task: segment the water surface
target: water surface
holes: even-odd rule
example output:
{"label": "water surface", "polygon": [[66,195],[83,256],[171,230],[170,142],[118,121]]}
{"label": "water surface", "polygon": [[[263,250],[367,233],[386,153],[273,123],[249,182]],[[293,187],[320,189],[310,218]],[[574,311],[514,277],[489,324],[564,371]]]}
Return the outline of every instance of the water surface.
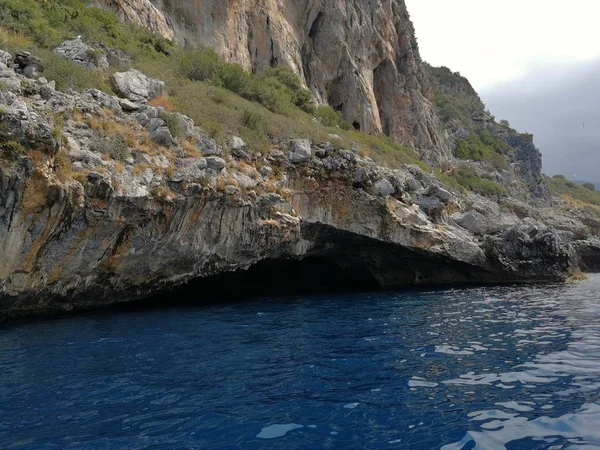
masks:
{"label": "water surface", "polygon": [[593,276],[579,284],[461,289],[452,290],[264,299],[210,306],[110,312],[62,318],[0,324],[0,449],[316,449],[320,448],[413,449],[559,449],[600,448],[600,276]]}

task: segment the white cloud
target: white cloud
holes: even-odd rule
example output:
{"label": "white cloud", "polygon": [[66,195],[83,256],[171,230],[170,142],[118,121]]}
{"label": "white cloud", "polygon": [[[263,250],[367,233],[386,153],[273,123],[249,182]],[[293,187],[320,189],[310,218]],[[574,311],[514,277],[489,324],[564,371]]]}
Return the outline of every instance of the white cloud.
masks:
{"label": "white cloud", "polygon": [[600,0],[570,0],[567,4],[562,0],[407,0],[408,9],[415,26],[423,59],[434,65],[444,65],[468,77],[477,90],[521,77],[539,66],[558,66],[575,62],[590,60],[600,55]]}

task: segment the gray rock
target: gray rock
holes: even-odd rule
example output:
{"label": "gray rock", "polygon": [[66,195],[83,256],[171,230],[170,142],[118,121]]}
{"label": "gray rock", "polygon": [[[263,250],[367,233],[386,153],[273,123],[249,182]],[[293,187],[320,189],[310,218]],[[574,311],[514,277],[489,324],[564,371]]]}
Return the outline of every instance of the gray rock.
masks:
{"label": "gray rock", "polygon": [[37,67],[33,65],[28,65],[30,66],[26,66],[22,71],[22,74],[27,78],[33,79],[39,74]]}
{"label": "gray rock", "polygon": [[143,184],[147,186],[150,185],[155,176],[153,170],[150,168],[145,168],[139,176],[141,180],[141,184]]}
{"label": "gray rock", "polygon": [[217,172],[220,172],[225,169],[226,165],[227,165],[224,159],[215,156],[211,156],[206,158],[207,166],[210,169]]}
{"label": "gray rock", "polygon": [[157,128],[166,126],[166,122],[161,118],[150,118],[147,125],[148,130],[151,132],[157,129]]}
{"label": "gray rock", "polygon": [[9,52],[0,49],[0,64],[4,64],[4,68],[8,68],[12,67],[13,62],[13,58],[11,54]]}
{"label": "gray rock", "polygon": [[308,140],[300,139],[295,139],[290,142],[290,149],[289,158],[290,162],[295,163],[300,163],[305,162],[311,159],[312,155],[310,142]]}
{"label": "gray rock", "polygon": [[[231,146],[230,144],[230,154],[235,158],[241,160],[249,161],[253,158],[245,151],[246,145],[235,145],[234,147],[233,143]],[[243,143],[243,140],[242,142],[240,138],[241,143]]]}
{"label": "gray rock", "polygon": [[458,225],[467,230],[473,234],[478,235],[483,235],[489,232],[490,228],[491,228],[490,219],[482,214],[474,210],[468,212],[463,214],[459,213],[454,214],[452,218]]}
{"label": "gray rock", "polygon": [[351,162],[355,163],[357,160],[357,154],[352,151],[346,150],[341,150],[340,153],[341,156],[348,161]]}
{"label": "gray rock", "polygon": [[76,139],[71,136],[66,136],[67,143],[69,147],[68,153],[67,153],[70,160],[76,162],[74,161],[82,162],[90,166],[96,167],[101,165],[102,161],[102,158],[100,154],[81,148],[78,143]]}
{"label": "gray rock", "polygon": [[240,138],[236,136],[234,136],[230,139],[229,146],[231,152],[235,152],[239,151],[244,152],[246,149],[246,143]]}
{"label": "gray rock", "polygon": [[5,90],[12,92],[19,92],[21,89],[21,80],[17,76],[17,75],[13,70],[9,69],[0,69],[0,82]]}
{"label": "gray rock", "polygon": [[426,190],[424,194],[426,196],[432,197],[436,197],[444,203],[449,203],[453,199],[453,195],[448,191],[436,185],[430,185]]}
{"label": "gray rock", "polygon": [[139,109],[140,105],[128,99],[120,99],[119,102],[120,105],[123,110],[129,112],[136,111]]}
{"label": "gray rock", "polygon": [[197,132],[196,137],[196,146],[199,150],[204,156],[222,156],[222,151],[216,144],[215,140],[206,135]]}
{"label": "gray rock", "polygon": [[165,147],[169,147],[176,144],[176,143],[168,127],[164,126],[159,126],[150,132],[149,138],[160,145]]}
{"label": "gray rock", "polygon": [[119,96],[135,102],[146,101],[153,98],[164,95],[165,91],[165,85],[162,81],[148,77],[139,70],[131,69],[126,72],[119,72],[114,74],[111,78],[111,84],[114,90]]}
{"label": "gray rock", "polygon": [[28,52],[17,52],[14,57],[13,64],[17,72],[23,74],[26,78],[31,78],[35,77],[38,73],[44,71],[44,63],[40,58],[33,56]]}
{"label": "gray rock", "polygon": [[406,183],[406,187],[409,192],[415,192],[419,191],[424,188],[423,187],[421,183],[415,179],[413,178],[409,178]]}
{"label": "gray rock", "polygon": [[240,188],[236,186],[232,185],[227,185],[225,188],[225,193],[229,195],[234,195],[240,192]]}
{"label": "gray rock", "polygon": [[262,166],[261,168],[260,166],[259,172],[263,177],[268,179],[269,178],[271,177],[274,171],[270,166]]}
{"label": "gray rock", "polygon": [[154,164],[154,162],[153,158],[149,155],[143,152],[138,150],[134,150],[133,152],[132,150],[132,156],[135,164],[146,164],[150,165]]}
{"label": "gray rock", "polygon": [[239,187],[243,189],[251,189],[255,188],[258,184],[258,181],[244,174],[234,171],[231,175],[232,178],[237,182]]}
{"label": "gray rock", "polygon": [[393,186],[387,179],[382,179],[375,182],[371,190],[371,193],[376,196],[385,197],[389,196],[394,194],[395,190]]}
{"label": "gray rock", "polygon": [[257,198],[257,204],[262,207],[269,207],[274,206],[280,204],[286,203],[286,201],[281,195],[274,193],[269,193],[261,195]]}
{"label": "gray rock", "polygon": [[164,127],[166,126],[166,122],[161,118],[150,118],[147,127],[150,132],[154,131],[155,130],[160,127]]}
{"label": "gray rock", "polygon": [[76,38],[76,39],[63,42],[61,45],[53,50],[53,52],[76,64],[86,68],[104,70],[108,70],[109,65],[106,53],[101,49],[95,49],[89,45],[83,42],[80,38]]}
{"label": "gray rock", "polygon": [[106,108],[115,113],[121,113],[122,109],[119,103],[119,99],[113,96],[111,96],[97,89],[86,89],[83,93],[87,103],[78,105],[82,110],[96,113],[99,108]]}
{"label": "gray rock", "polygon": [[364,167],[360,167],[356,169],[354,173],[353,178],[354,183],[361,184],[361,185],[366,183],[369,179],[368,173],[366,169]]}

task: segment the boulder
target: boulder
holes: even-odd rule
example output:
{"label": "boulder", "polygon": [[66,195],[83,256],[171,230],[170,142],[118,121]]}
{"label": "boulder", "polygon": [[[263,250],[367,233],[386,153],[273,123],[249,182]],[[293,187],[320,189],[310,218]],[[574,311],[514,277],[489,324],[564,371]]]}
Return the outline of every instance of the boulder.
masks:
{"label": "boulder", "polygon": [[180,182],[184,181],[189,182],[206,178],[206,172],[205,170],[208,166],[206,158],[201,157],[199,158],[185,158],[177,160],[176,169],[170,179],[175,182]]}
{"label": "boulder", "polygon": [[502,226],[498,224],[498,216],[486,216],[475,210],[471,210],[463,214],[461,213],[456,213],[452,215],[452,219],[460,226],[475,235],[480,235],[491,234],[500,231],[509,227],[511,225]]}
{"label": "boulder", "polygon": [[234,179],[238,184],[238,186],[244,189],[250,189],[254,188],[258,185],[258,181],[240,172],[234,171],[231,175],[232,179]]}
{"label": "boulder", "polygon": [[434,197],[438,199],[442,202],[446,204],[450,202],[453,198],[453,195],[448,191],[436,185],[431,185],[424,191],[423,195],[430,197]]}
{"label": "boulder", "polygon": [[385,197],[389,196],[394,194],[395,190],[392,184],[386,179],[381,179],[374,183],[371,192],[374,196]]}
{"label": "boulder", "polygon": [[0,49],[0,69],[6,69],[12,67],[13,59],[12,55],[8,52]]}
{"label": "boulder", "polygon": [[119,96],[135,102],[143,102],[156,97],[164,95],[165,91],[165,85],[162,81],[148,77],[139,70],[131,69],[126,72],[116,72],[111,78],[111,84],[115,93]]}
{"label": "boulder", "polygon": [[161,145],[165,147],[170,147],[176,143],[168,127],[164,126],[159,126],[152,130],[149,135],[150,139]]}
{"label": "boulder", "polygon": [[226,166],[227,165],[224,159],[215,156],[211,156],[206,158],[207,166],[210,169],[217,172],[221,172]]}
{"label": "boulder", "polygon": [[295,139],[290,142],[290,149],[289,158],[290,162],[295,163],[300,163],[308,161],[312,157],[311,146],[309,141],[304,139]]}
{"label": "boulder", "polygon": [[5,90],[12,92],[18,92],[21,88],[21,81],[13,70],[9,69],[4,69],[0,68],[0,82]]}
{"label": "boulder", "polygon": [[236,136],[233,136],[230,141],[229,146],[231,156],[232,156],[238,159],[247,160],[251,159],[250,155],[246,151],[247,146],[245,142],[240,138]]}
{"label": "boulder", "polygon": [[21,74],[28,78],[35,78],[38,74],[44,70],[44,63],[40,58],[33,56],[28,52],[20,52],[16,53],[13,61],[16,71]]}
{"label": "boulder", "polygon": [[274,170],[269,166],[261,166],[259,170],[260,175],[265,178],[270,178],[274,172]]}
{"label": "boulder", "polygon": [[123,111],[130,112],[136,111],[139,109],[140,105],[128,99],[119,99],[119,104],[123,110]]}
{"label": "boulder", "polygon": [[354,171],[353,178],[353,182],[357,184],[362,185],[368,182],[369,178],[367,170],[363,167],[359,167]]}
{"label": "boulder", "polygon": [[95,49],[82,41],[80,37],[73,40],[69,40],[64,42],[52,51],[59,55],[72,62],[83,67],[91,69],[108,70],[109,65],[106,53],[101,49]]}

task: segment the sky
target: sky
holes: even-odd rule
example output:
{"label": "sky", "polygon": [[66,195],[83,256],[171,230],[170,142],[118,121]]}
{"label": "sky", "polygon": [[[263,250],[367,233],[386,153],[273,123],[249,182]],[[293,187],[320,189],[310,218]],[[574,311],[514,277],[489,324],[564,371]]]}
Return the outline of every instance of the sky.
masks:
{"label": "sky", "polygon": [[600,0],[502,0],[405,0],[414,23],[421,53],[424,60],[435,66],[444,65],[468,78],[496,119],[507,119],[516,130],[534,133],[536,144],[544,154],[544,171],[550,174],[563,173],[570,178],[600,181],[600,79]]}

